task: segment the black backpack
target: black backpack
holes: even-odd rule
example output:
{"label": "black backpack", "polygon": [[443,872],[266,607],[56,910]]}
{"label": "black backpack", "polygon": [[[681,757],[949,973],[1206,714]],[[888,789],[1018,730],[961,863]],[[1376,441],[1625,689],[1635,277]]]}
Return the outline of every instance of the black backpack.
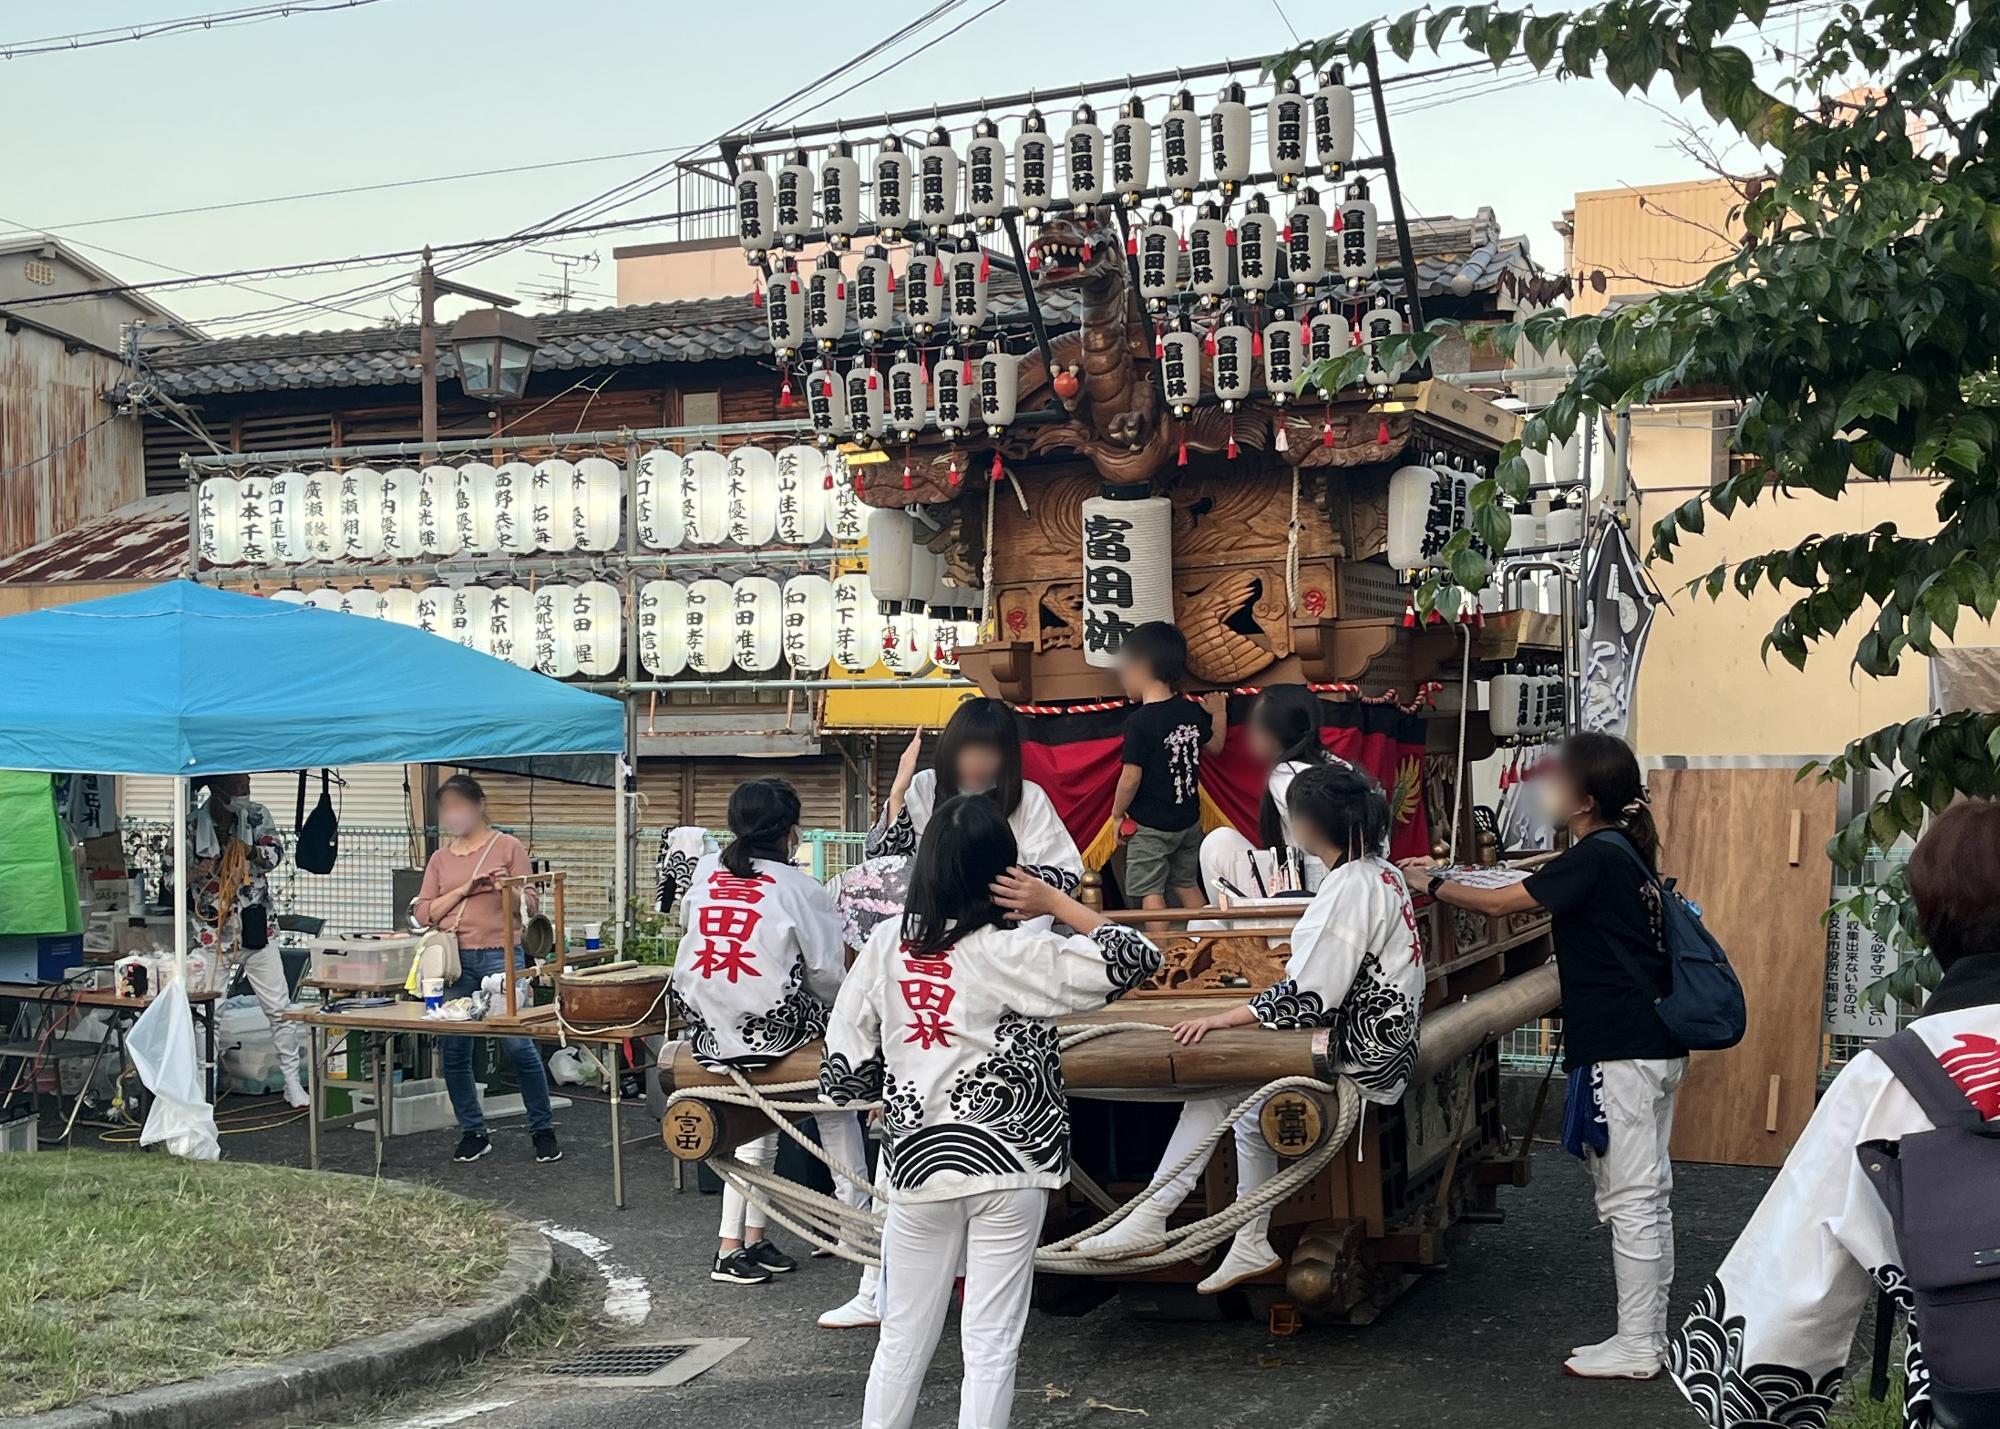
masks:
{"label": "black backpack", "polygon": [[1932,1121],[1934,1129],[1856,1147],[1862,1167],[1890,1213],[1903,1272],[1915,1300],[1912,1322],[1928,1375],[1933,1429],[1963,1429],[2000,1424],[2000,1120],[1988,1122],[1914,1030],[1905,1030],[1875,1043],[1872,1049]]}
{"label": "black backpack", "polygon": [[322,768],[320,798],[309,816],[305,812],[308,771],[300,770],[295,821],[297,835],[294,857],[295,866],[306,872],[321,875],[329,874],[335,866],[338,853],[338,822],[330,794],[330,772]]}
{"label": "black backpack", "polygon": [[1634,845],[1624,835],[1613,831],[1603,835],[1626,854],[1658,895],[1665,950],[1670,966],[1670,984],[1664,992],[1656,992],[1629,951],[1614,940],[1612,950],[1641,989],[1651,994],[1656,1013],[1675,1039],[1690,1050],[1709,1051],[1731,1049],[1741,1041],[1747,1028],[1747,1006],[1742,986],[1722,947],[1704,925],[1700,909],[1678,891],[1675,880],[1662,878],[1648,867]]}

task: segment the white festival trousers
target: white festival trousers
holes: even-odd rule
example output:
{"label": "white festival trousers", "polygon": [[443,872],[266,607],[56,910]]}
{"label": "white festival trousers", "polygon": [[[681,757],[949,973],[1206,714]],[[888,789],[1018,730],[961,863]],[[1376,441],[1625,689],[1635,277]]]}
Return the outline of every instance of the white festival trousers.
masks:
{"label": "white festival trousers", "polygon": [[1587,1158],[1599,1220],[1611,1228],[1618,1294],[1618,1335],[1664,1342],[1674,1265],[1674,1245],[1670,1203],[1672,1172],[1669,1146],[1676,1095],[1689,1064],[1685,1058],[1599,1062],[1601,1081],[1599,1095],[1607,1126],[1607,1153]]}
{"label": "white festival trousers", "polygon": [[270,1026],[275,1054],[282,1074],[290,1081],[298,1078],[301,1057],[298,1026],[283,1019],[292,1003],[278,944],[273,940],[263,948],[242,954],[239,965]]}
{"label": "white festival trousers", "polygon": [[963,1361],[958,1429],[1006,1429],[1011,1414],[1019,1349],[1029,1308],[1034,1274],[1033,1261],[1048,1201],[1048,1192],[1033,1188],[988,1192],[939,1202],[890,1202],[884,1235],[893,1243],[893,1267],[882,1286],[882,1324],[866,1390],[862,1429],[908,1429],[915,1417],[922,1383],[946,1319],[956,1274],[963,1258],[965,1284],[960,1333]]}
{"label": "white festival trousers", "polygon": [[[857,1113],[829,1112],[813,1116],[823,1149],[836,1165],[866,1171],[865,1145]],[[747,1222],[761,1227],[762,1221],[750,1219],[760,1215],[734,1187],[725,1182],[722,1198],[720,1238],[743,1240]],[[775,1131],[737,1146],[733,1158],[746,1166],[767,1170],[775,1164],[780,1133]],[[836,1197],[846,1206],[865,1209],[870,1203],[870,1188],[834,1176]],[[873,1276],[864,1275],[864,1286]]]}
{"label": "white festival trousers", "polygon": [[[1205,1160],[1194,1161],[1174,1176],[1164,1179],[1160,1177],[1184,1159],[1225,1121],[1239,1098],[1192,1098],[1186,1101],[1162,1159],[1149,1198],[1154,1208],[1168,1215],[1195,1189],[1206,1164]],[[1239,1117],[1235,1127],[1239,1198],[1260,1187],[1276,1174],[1278,1158],[1261,1133],[1257,1106]],[[1238,1238],[1262,1237],[1268,1233],[1270,1214],[1268,1210],[1245,1223],[1237,1232]]]}

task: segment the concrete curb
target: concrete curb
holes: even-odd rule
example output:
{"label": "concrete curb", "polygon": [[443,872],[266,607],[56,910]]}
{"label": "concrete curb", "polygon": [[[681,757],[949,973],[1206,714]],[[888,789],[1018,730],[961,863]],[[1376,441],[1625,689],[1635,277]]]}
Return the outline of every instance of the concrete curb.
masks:
{"label": "concrete curb", "polygon": [[550,1241],[538,1232],[521,1225],[509,1232],[507,1259],[491,1289],[478,1302],[425,1318],[406,1327],[263,1365],[101,1399],[8,1421],[8,1429],[227,1429],[231,1426],[271,1425],[308,1412],[316,1416],[373,1398],[393,1388],[430,1380],[499,1346],[526,1312],[548,1296],[552,1283],[554,1258]]}

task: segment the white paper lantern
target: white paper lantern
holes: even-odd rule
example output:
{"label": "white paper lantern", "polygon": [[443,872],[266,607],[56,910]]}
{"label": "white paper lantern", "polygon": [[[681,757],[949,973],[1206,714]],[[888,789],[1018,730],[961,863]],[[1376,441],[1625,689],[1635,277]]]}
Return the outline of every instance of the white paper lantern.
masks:
{"label": "white paper lantern", "polygon": [[1079,104],[1073,113],[1072,122],[1064,137],[1066,193],[1073,205],[1086,206],[1102,201],[1105,191],[1104,152],[1104,132],[1097,123],[1094,109],[1087,104]]}
{"label": "white paper lantern", "polygon": [[789,545],[814,546],[822,540],[826,532],[832,481],[826,454],[811,446],[796,444],[781,449],[776,455],[777,494],[776,535],[778,541]]}
{"label": "white paper lantern", "polygon": [[1038,222],[1052,199],[1054,168],[1053,140],[1048,133],[1044,115],[1032,107],[1024,117],[1022,130],[1016,138],[1013,149],[1013,171],[1016,200],[1030,223]]}
{"label": "white paper lantern", "polygon": [[1251,171],[1251,118],[1241,85],[1232,81],[1221,91],[1216,104],[1209,117],[1209,146],[1211,163],[1218,186],[1225,195],[1233,195]]}
{"label": "white paper lantern", "polygon": [[292,605],[305,605],[309,603],[308,593],[295,586],[289,586],[269,593],[268,598],[277,602]]}
{"label": "white paper lantern", "polygon": [[1299,199],[1292,209],[1287,222],[1287,273],[1299,295],[1307,295],[1328,273],[1327,236],[1328,230],[1328,214],[1319,204],[1316,190],[1306,188],[1299,191]]}
{"label": "white paper lantern", "polygon": [[962,337],[970,337],[986,322],[988,314],[988,257],[975,243],[970,249],[950,256],[947,266],[949,289],[948,308],[952,323]]}
{"label": "white paper lantern", "polygon": [[451,624],[453,591],[443,584],[433,584],[416,593],[414,627],[428,633],[448,638]]}
{"label": "white paper lantern", "polygon": [[770,544],[776,533],[779,479],[776,457],[767,449],[751,443],[734,448],[728,455],[726,477],[728,541],[746,548],[759,548]]}
{"label": "white paper lantern", "polygon": [[1177,202],[1186,202],[1201,182],[1203,139],[1190,90],[1182,89],[1172,99],[1161,123],[1161,157],[1163,178]]}
{"label": "white paper lantern", "polygon": [[763,171],[755,157],[747,157],[735,176],[734,183],[736,194],[740,244],[747,253],[759,253],[769,249],[777,238],[773,227],[774,191],[771,177]]}
{"label": "white paper lantern", "polygon": [[846,139],[836,140],[833,152],[822,164],[819,188],[821,225],[827,233],[837,240],[849,237],[858,229],[861,219],[859,204],[859,165],[852,155],[852,146]]}
{"label": "white paper lantern", "polygon": [[1213,392],[1226,410],[1231,411],[1253,391],[1253,338],[1249,328],[1234,320],[1232,315],[1231,319],[1215,329],[1210,338],[1212,350],[1211,367]]}
{"label": "white paper lantern", "polygon": [[875,219],[882,238],[890,242],[896,241],[910,221],[911,183],[911,161],[901,139],[893,133],[883,136],[873,161],[872,197]]}
{"label": "white paper lantern", "polygon": [[812,226],[812,204],[815,188],[815,178],[804,150],[794,150],[776,172],[774,182],[773,229],[795,249]]}
{"label": "white paper lantern", "polygon": [[1283,405],[1296,393],[1303,370],[1304,335],[1299,323],[1288,318],[1280,309],[1263,330],[1263,359],[1265,384],[1275,405]]}
{"label": "white paper lantern", "polygon": [[248,475],[237,481],[237,522],[240,539],[240,559],[243,564],[255,566],[270,564],[274,559],[272,547],[271,494],[272,477]]}
{"label": "white paper lantern", "polygon": [[851,574],[834,581],[834,639],[833,662],[849,674],[864,674],[881,660],[884,623],[867,574]]}
{"label": "white paper lantern", "polygon": [[1510,515],[1508,546],[1509,552],[1517,552],[1540,547],[1547,543],[1545,519],[1531,510],[1517,510]]}
{"label": "white paper lantern", "polygon": [[1185,417],[1200,400],[1200,340],[1192,331],[1182,328],[1164,334],[1159,340],[1160,352],[1159,366],[1163,395],[1170,410],[1178,417]]}
{"label": "white paper lantern", "polygon": [[1356,179],[1340,205],[1340,231],[1338,237],[1338,263],[1340,275],[1351,282],[1372,277],[1377,265],[1379,235],[1376,204],[1370,199],[1366,180]]}
{"label": "white paper lantern", "polygon": [[603,552],[616,548],[621,540],[624,470],[619,464],[600,456],[590,456],[577,462],[571,481],[571,513],[575,547],[586,551]]}
{"label": "white paper lantern", "polygon": [[1247,200],[1245,211],[1238,223],[1236,243],[1236,263],[1238,279],[1246,295],[1254,304],[1278,284],[1283,241],[1281,225],[1261,193]]}
{"label": "white paper lantern", "polygon": [[324,585],[315,589],[307,595],[303,603],[316,609],[339,613],[345,600],[345,593],[332,585]]}
{"label": "white paper lantern", "polygon": [[1396,470],[1389,482],[1386,521],[1386,556],[1391,567],[1398,570],[1444,569],[1443,548],[1455,533],[1469,526],[1471,479],[1463,472],[1412,464]]}
{"label": "white paper lantern", "polygon": [[600,678],[617,673],[622,662],[623,596],[619,588],[600,579],[575,585],[571,598],[568,637],[578,673],[587,678]]}
{"label": "white paper lantern", "polygon": [[686,634],[687,588],[677,581],[657,579],[645,582],[638,591],[636,619],[639,661],[645,672],[657,678],[675,678],[687,668],[689,643]]}
{"label": "white paper lantern", "polygon": [[847,434],[850,429],[842,381],[837,371],[823,359],[816,362],[803,379],[808,412],[813,430],[826,442]]}
{"label": "white paper lantern", "polygon": [[534,669],[557,678],[570,678],[578,673],[575,652],[568,636],[575,587],[563,582],[549,582],[537,586],[533,592],[533,633]]}
{"label": "white paper lantern", "polygon": [[342,553],[350,559],[373,560],[382,553],[381,511],[384,491],[383,475],[372,468],[358,465],[341,473],[339,493]]}
{"label": "white paper lantern", "polygon": [[442,464],[424,467],[419,477],[417,516],[417,540],[424,554],[430,556],[450,556],[459,553],[459,532],[456,517],[458,494],[458,471]]}
{"label": "white paper lantern", "polygon": [[1569,437],[1555,444],[1550,453],[1550,473],[1554,481],[1567,485],[1579,481],[1581,472],[1582,428],[1580,423]]}
{"label": "white paper lantern", "polygon": [[913,676],[929,667],[932,644],[929,621],[921,614],[908,610],[885,619],[882,641],[881,663],[894,675]]}
{"label": "white paper lantern", "polygon": [[1355,101],[1353,92],[1344,82],[1341,66],[1335,64],[1313,96],[1313,113],[1317,159],[1323,173],[1329,178],[1337,178],[1353,158],[1355,122]]}
{"label": "white paper lantern", "polygon": [[[905,611],[926,612],[938,584],[940,565],[938,556],[928,545],[929,529],[919,523],[916,527],[907,582],[901,592],[900,608]],[[874,577],[878,599],[894,602],[897,592],[884,588],[879,579]]]}
{"label": "white paper lantern", "polygon": [[867,525],[871,588],[893,609],[900,609],[910,583],[916,527],[914,519],[907,512],[893,508],[873,508],[868,511]]}
{"label": "white paper lantern", "polygon": [[1280,81],[1266,111],[1268,166],[1281,188],[1291,188],[1310,167],[1307,147],[1310,122],[1309,105],[1302,94],[1296,77],[1288,77]]}
{"label": "white paper lantern", "polygon": [[1140,294],[1157,310],[1177,295],[1180,282],[1181,259],[1179,238],[1164,207],[1155,207],[1147,224],[1138,231],[1136,239]]}
{"label": "white paper lantern", "polygon": [[782,652],[782,594],[777,582],[767,577],[753,576],[737,580],[732,587],[730,621],[732,660],[737,667],[749,673],[763,673],[775,668]]}
{"label": "white paper lantern", "polygon": [[887,427],[885,396],[881,374],[877,369],[865,362],[858,362],[846,373],[844,399],[849,427],[857,435],[879,437],[885,434]]}
{"label": "white paper lantern", "polygon": [[683,460],[683,472],[680,488],[682,507],[681,525],[686,542],[698,546],[716,546],[729,538],[729,460],[721,453],[705,445],[687,453]]}
{"label": "white paper lantern", "polygon": [[[1329,305],[1309,316],[1304,328],[1305,346],[1305,362],[1308,368],[1344,356],[1353,345],[1352,332],[1346,318]],[[1330,394],[1328,387],[1321,385],[1318,390],[1323,399]]]}
{"label": "white paper lantern", "polygon": [[1493,734],[1501,740],[1513,740],[1526,736],[1536,724],[1535,696],[1531,676],[1509,671],[1493,677],[1488,681],[1488,719]]}
{"label": "white paper lantern", "polygon": [[385,621],[411,628],[418,628],[418,593],[406,585],[396,585],[382,592],[378,617]]}
{"label": "white paper lantern", "polygon": [[774,271],[766,292],[767,333],[776,356],[782,362],[796,355],[804,343],[808,326],[808,309],[804,280],[789,259],[783,267]]}
{"label": "white paper lantern", "polygon": [[870,245],[857,266],[851,285],[855,324],[865,345],[872,346],[879,342],[892,324],[894,304],[894,280],[892,264],[881,247]]}
{"label": "white paper lantern", "polygon": [[485,648],[492,656],[524,669],[534,669],[536,656],[534,595],[524,586],[511,585],[497,588],[489,612],[489,625]]}
{"label": "white paper lantern", "polygon": [[861,501],[859,492],[844,457],[836,452],[826,454],[829,484],[825,489],[829,504],[828,534],[834,542],[845,544],[859,544],[867,539],[867,508]]}
{"label": "white paper lantern", "polygon": [[1199,216],[1187,226],[1186,251],[1189,288],[1204,299],[1204,306],[1212,306],[1215,299],[1229,290],[1231,281],[1227,226],[1220,215],[1220,210],[1215,204],[1203,204]]}
{"label": "white paper lantern", "polygon": [[682,521],[682,485],[685,469],[679,454],[664,448],[653,448],[644,453],[639,460],[636,480],[637,532],[640,545],[653,550],[671,550],[680,546],[685,537]]}
{"label": "white paper lantern", "polygon": [[836,254],[828,251],[810,273],[807,291],[807,326],[822,351],[829,349],[845,334],[847,318],[846,278]]}
{"label": "white paper lantern", "polygon": [[392,467],[383,473],[380,518],[382,541],[381,554],[388,560],[401,560],[417,558],[424,554],[419,526],[419,508],[422,497],[422,478],[417,470],[406,466]]}
{"label": "white paper lantern", "polygon": [[272,558],[279,563],[293,564],[306,559],[304,531],[304,497],[307,478],[303,472],[287,469],[271,479],[266,500],[266,517],[269,528],[269,542]]}
{"label": "white paper lantern", "polygon": [[909,333],[920,340],[928,337],[942,319],[948,297],[948,289],[943,262],[934,245],[927,243],[913,246],[904,273],[904,310],[905,326]]}
{"label": "white paper lantern", "polygon": [[518,554],[533,550],[532,494],[534,467],[523,461],[511,461],[496,468],[494,482],[494,523],[496,552],[506,554]]}
{"label": "white paper lantern", "polygon": [[324,562],[335,558],[342,549],[338,525],[339,477],[336,472],[320,469],[306,473],[302,489],[301,514],[301,529],[303,537],[303,561]]}
{"label": "white paper lantern", "polygon": [[351,587],[340,593],[340,600],[335,608],[343,613],[369,619],[379,618],[381,614],[381,595],[371,587],[364,584]]}
{"label": "white paper lantern", "polygon": [[1018,389],[1018,358],[1005,352],[993,351],[985,355],[978,364],[978,417],[990,436],[998,437],[1014,420]]}
{"label": "white paper lantern", "polygon": [[1136,206],[1150,181],[1151,133],[1140,97],[1134,93],[1122,106],[1109,131],[1108,166],[1111,189],[1129,206]]}
{"label": "white paper lantern", "polygon": [[949,130],[939,124],[930,131],[925,145],[918,154],[916,170],[916,217],[920,224],[933,233],[941,233],[957,219],[960,182],[960,160],[951,145]]}
{"label": "white paper lantern", "polygon": [[236,479],[227,475],[205,478],[199,485],[196,496],[199,528],[199,549],[204,562],[212,566],[232,566],[241,562],[242,536],[239,521],[239,493]]}
{"label": "white paper lantern", "polygon": [[1113,666],[1125,638],[1136,626],[1153,620],[1174,620],[1171,539],[1171,502],[1163,496],[1126,499],[1101,495],[1085,499],[1081,511],[1083,571],[1084,658],[1095,667]]}
{"label": "white paper lantern", "polygon": [[963,434],[972,425],[975,397],[970,358],[960,359],[948,348],[932,373],[934,415],[937,427],[945,436],[954,438]]}
{"label": "white paper lantern", "polygon": [[983,117],[975,123],[973,138],[968,142],[964,157],[964,210],[979,222],[982,229],[990,229],[1005,209],[1007,148],[998,137],[998,128],[990,118]]}
{"label": "white paper lantern", "polygon": [[825,670],[832,660],[835,637],[833,584],[825,577],[812,574],[793,576],[785,582],[781,592],[783,653],[785,661],[796,671],[810,674]]}
{"label": "white paper lantern", "polygon": [[1398,359],[1394,372],[1378,360],[1378,348],[1382,339],[1404,333],[1406,326],[1401,312],[1392,306],[1383,305],[1369,309],[1363,316],[1360,326],[1361,335],[1370,355],[1364,379],[1373,385],[1389,385],[1401,380],[1406,368],[1406,358]]}
{"label": "white paper lantern", "polygon": [[706,577],[687,586],[684,623],[687,668],[696,674],[713,675],[726,671],[731,665],[731,615],[733,592],[728,582]]}
{"label": "white paper lantern", "polygon": [[1557,546],[1573,546],[1580,542],[1582,535],[1582,513],[1580,509],[1572,506],[1558,506],[1548,512],[1545,524],[1545,544]]}
{"label": "white paper lantern", "polygon": [[485,652],[493,594],[490,588],[474,585],[453,589],[449,611],[448,638],[467,648]]}
{"label": "white paper lantern", "polygon": [[887,376],[887,418],[889,426],[905,441],[911,440],[922,428],[926,420],[928,399],[924,368],[905,350],[889,368]]}
{"label": "white paper lantern", "polygon": [[575,549],[576,537],[573,486],[576,475],[576,465],[563,458],[549,458],[535,464],[531,481],[530,514],[533,549],[542,552],[567,553]]}

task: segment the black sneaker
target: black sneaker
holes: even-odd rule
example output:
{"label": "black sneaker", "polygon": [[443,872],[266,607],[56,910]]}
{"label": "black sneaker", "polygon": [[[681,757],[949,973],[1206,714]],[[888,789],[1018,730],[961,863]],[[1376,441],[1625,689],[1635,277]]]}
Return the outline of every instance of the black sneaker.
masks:
{"label": "black sneaker", "polygon": [[540,1163],[558,1162],[562,1159],[563,1154],[552,1129],[533,1132],[534,1159]]}
{"label": "black sneaker", "polygon": [[760,1285],[770,1282],[771,1273],[751,1257],[747,1248],[740,1249],[716,1257],[710,1276],[712,1281],[740,1285]]}
{"label": "black sneaker", "polygon": [[483,1132],[468,1132],[463,1133],[454,1154],[454,1160],[462,1163],[475,1161],[490,1153],[492,1149],[490,1138]]}
{"label": "black sneaker", "polygon": [[768,1239],[760,1239],[743,1247],[743,1252],[756,1264],[772,1274],[782,1274],[794,1272],[798,1267],[797,1261],[779,1249]]}

